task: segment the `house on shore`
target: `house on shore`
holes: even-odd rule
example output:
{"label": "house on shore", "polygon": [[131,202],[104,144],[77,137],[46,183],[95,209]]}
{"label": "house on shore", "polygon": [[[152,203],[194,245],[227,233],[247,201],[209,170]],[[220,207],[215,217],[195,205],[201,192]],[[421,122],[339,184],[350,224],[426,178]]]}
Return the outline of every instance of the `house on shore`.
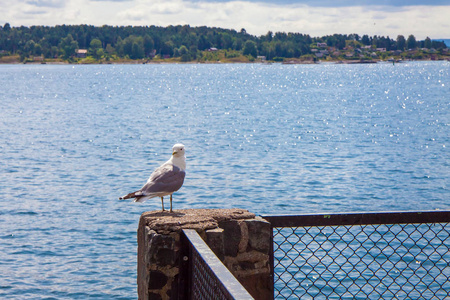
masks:
{"label": "house on shore", "polygon": [[76,52],[76,57],[79,58],[86,58],[87,56],[87,51],[89,50],[85,49],[77,49]]}

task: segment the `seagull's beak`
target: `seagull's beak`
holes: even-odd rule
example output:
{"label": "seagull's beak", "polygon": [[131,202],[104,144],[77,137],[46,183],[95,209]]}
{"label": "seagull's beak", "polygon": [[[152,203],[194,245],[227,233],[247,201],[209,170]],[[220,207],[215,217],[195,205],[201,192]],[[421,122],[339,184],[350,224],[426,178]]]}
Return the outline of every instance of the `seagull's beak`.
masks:
{"label": "seagull's beak", "polygon": [[177,153],[177,151],[173,151],[172,155],[178,154]]}

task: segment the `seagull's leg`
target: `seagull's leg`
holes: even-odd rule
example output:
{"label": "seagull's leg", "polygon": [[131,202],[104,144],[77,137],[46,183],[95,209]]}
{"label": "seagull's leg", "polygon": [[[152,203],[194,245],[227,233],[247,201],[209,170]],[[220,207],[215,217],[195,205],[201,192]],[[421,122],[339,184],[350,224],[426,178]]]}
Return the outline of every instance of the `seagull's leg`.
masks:
{"label": "seagull's leg", "polygon": [[172,213],[173,212],[172,207],[172,194],[170,194],[170,213]]}
{"label": "seagull's leg", "polygon": [[162,211],[165,211],[164,207],[163,198],[164,197],[161,197],[162,209]]}

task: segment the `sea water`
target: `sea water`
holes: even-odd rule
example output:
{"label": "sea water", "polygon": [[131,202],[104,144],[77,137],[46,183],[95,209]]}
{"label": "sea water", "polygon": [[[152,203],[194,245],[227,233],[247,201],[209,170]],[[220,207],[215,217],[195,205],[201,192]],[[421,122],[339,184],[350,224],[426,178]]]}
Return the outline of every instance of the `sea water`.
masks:
{"label": "sea water", "polygon": [[399,64],[342,65],[334,64],[302,65],[263,64],[65,65],[0,65],[0,299],[136,299],[136,231],[140,214],[145,211],[161,209],[159,198],[142,203],[118,200],[119,196],[140,188],[154,169],[169,158],[173,144],[180,142],[186,144],[187,174],[184,186],[174,196],[174,209],[199,208],[245,208],[257,214],[294,214],[323,212],[449,210],[450,148],[450,62],[410,62]]}

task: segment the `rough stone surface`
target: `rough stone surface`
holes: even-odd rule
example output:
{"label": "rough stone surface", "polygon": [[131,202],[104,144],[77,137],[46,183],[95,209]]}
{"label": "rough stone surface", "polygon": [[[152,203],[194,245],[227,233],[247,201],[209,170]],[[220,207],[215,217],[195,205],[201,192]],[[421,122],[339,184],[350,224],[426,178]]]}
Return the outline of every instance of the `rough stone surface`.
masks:
{"label": "rough stone surface", "polygon": [[153,230],[159,233],[168,233],[177,231],[181,231],[181,229],[195,229],[199,231],[203,231],[209,229],[213,229],[218,227],[218,222],[226,221],[230,220],[251,219],[255,217],[255,214],[249,212],[243,209],[188,209],[186,210],[175,210],[173,213],[157,211],[146,212],[142,214],[141,218],[145,223],[148,226]]}
{"label": "rough stone surface", "polygon": [[150,292],[148,299],[151,300],[162,300],[161,296],[159,294],[151,293]]}
{"label": "rough stone surface", "polygon": [[223,239],[227,242],[225,243],[224,244],[224,252],[225,256],[237,256],[237,254],[239,250],[239,246],[241,239],[241,227],[238,221],[239,220],[232,220],[228,221],[223,221],[219,223],[219,226],[224,229],[224,235]]}
{"label": "rough stone surface", "polygon": [[223,236],[224,229],[220,228],[215,228],[217,229],[211,229],[206,231],[206,242],[219,259],[223,260],[224,258],[224,234]]}
{"label": "rough stone surface", "polygon": [[150,271],[149,289],[153,290],[154,289],[162,289],[166,284],[168,280],[167,276],[161,272],[159,271]]}
{"label": "rough stone surface", "polygon": [[168,235],[164,235],[155,233],[151,233],[150,236],[151,238],[149,242],[149,251],[150,257],[152,261],[159,265],[169,265],[174,264],[175,260],[175,255],[174,250],[175,242],[174,238]]}
{"label": "rough stone surface", "polygon": [[181,266],[187,264],[182,251],[180,238],[182,229],[195,229],[216,255],[255,299],[273,299],[273,287],[270,268],[270,224],[263,219],[245,210],[239,209],[193,209],[191,210],[178,210],[173,213],[163,212],[146,212],[142,214],[139,225],[138,234],[138,293],[139,299],[158,299],[165,300],[186,298],[183,286],[189,280],[180,276]]}
{"label": "rough stone surface", "polygon": [[249,246],[253,249],[267,253],[270,251],[270,243],[267,243],[271,236],[271,227],[270,223],[259,217],[254,218],[256,219],[246,220],[244,221],[247,226],[248,230],[249,242]]}
{"label": "rough stone surface", "polygon": [[245,220],[239,222],[241,234],[241,239],[238,246],[238,252],[240,253],[246,251],[248,247],[249,239],[249,234],[247,225],[245,221],[247,220]]}

